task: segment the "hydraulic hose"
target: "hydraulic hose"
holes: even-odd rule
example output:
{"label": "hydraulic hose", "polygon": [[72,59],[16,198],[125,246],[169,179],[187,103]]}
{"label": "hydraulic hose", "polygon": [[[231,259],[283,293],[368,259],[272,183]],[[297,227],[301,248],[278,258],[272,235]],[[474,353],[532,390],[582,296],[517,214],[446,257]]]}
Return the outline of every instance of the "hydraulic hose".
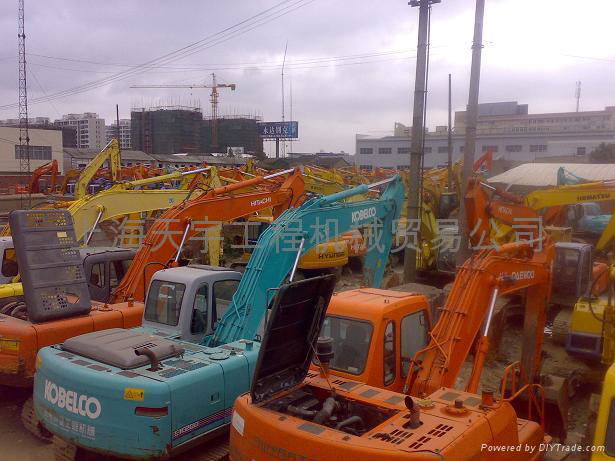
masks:
{"label": "hydraulic hose", "polygon": [[330,397],[325,400],[320,411],[316,415],[312,421],[318,424],[322,424],[331,417],[338,405],[334,397]]}
{"label": "hydraulic hose", "polygon": [[305,418],[312,418],[316,415],[316,411],[311,410],[307,410],[303,408],[297,407],[293,405],[289,405],[287,408],[288,413],[289,413],[294,416],[297,416]]}
{"label": "hydraulic hose", "polygon": [[356,415],[354,415],[344,420],[337,424],[335,428],[336,430],[340,430],[347,426],[349,426],[357,423],[360,424],[361,428],[364,429],[365,425],[363,420],[360,416]]}

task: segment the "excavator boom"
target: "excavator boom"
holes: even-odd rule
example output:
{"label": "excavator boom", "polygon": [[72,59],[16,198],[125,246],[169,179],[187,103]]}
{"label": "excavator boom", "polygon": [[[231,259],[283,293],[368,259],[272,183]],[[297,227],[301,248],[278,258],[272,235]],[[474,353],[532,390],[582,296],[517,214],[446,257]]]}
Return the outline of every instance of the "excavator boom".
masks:
{"label": "excavator boom", "polygon": [[40,187],[39,182],[42,176],[49,174],[51,175],[51,190],[54,191],[57,182],[57,178],[59,173],[58,163],[55,159],[50,162],[43,165],[34,170],[30,181],[29,188],[30,193],[40,193]]}
{"label": "excavator boom", "polygon": [[119,145],[118,141],[114,137],[94,158],[82,171],[77,180],[75,187],[75,198],[78,199],[85,197],[87,194],[87,187],[98,171],[104,164],[108,160],[110,164],[111,174],[112,181],[119,181],[121,165]]}
{"label": "excavator boom", "polygon": [[[210,341],[210,345],[226,344],[241,338],[252,338],[256,333],[267,308],[274,294],[269,287],[279,287],[288,275],[286,270],[270,271],[268,267],[290,268],[297,264],[300,256],[311,248],[342,233],[368,224],[376,218],[379,222],[378,230],[380,237],[377,242],[372,242],[365,257],[365,285],[379,287],[383,277],[386,261],[382,256],[389,254],[393,239],[393,224],[399,217],[403,204],[404,187],[398,175],[389,179],[370,185],[363,185],[329,196],[312,199],[298,208],[288,210],[266,229],[259,239],[258,245],[251,257],[239,288],[233,298],[232,304],[226,312]],[[386,186],[379,199],[347,203],[352,196],[362,195],[380,186]]]}
{"label": "excavator boom", "polygon": [[[214,189],[195,198],[187,200],[163,213],[149,230],[129,270],[111,297],[114,303],[130,300],[144,300],[149,280],[154,272],[179,261],[183,244],[198,233],[223,222],[235,220],[272,207],[274,216],[279,216],[283,210],[296,205],[303,199],[304,186],[300,171],[295,170],[276,191],[259,191],[241,194],[232,193],[261,183],[270,178],[260,177]],[[288,170],[277,174],[284,174],[293,171]]]}
{"label": "excavator boom", "polygon": [[[437,323],[430,333],[430,341],[427,347],[417,352],[412,361],[412,372],[408,375],[405,391],[415,396],[430,394],[442,387],[453,387],[456,379],[485,320],[486,324],[482,336],[486,337],[497,296],[528,289],[526,309],[526,338],[532,347],[524,348],[522,363],[528,375],[533,378],[539,371],[539,358],[544,324],[545,307],[550,295],[551,277],[551,264],[554,258],[554,246],[547,241],[541,251],[533,249],[540,242],[523,242],[506,244],[494,250],[484,250],[468,259],[458,271],[455,282]],[[474,388],[480,376],[481,358],[487,351],[479,351],[476,361],[478,368],[469,386]]]}

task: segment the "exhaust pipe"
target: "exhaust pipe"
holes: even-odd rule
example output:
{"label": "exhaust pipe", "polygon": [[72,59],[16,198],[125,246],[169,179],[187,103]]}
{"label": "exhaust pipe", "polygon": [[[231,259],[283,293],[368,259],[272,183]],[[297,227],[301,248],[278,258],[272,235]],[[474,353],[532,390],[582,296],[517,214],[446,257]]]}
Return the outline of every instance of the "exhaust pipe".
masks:
{"label": "exhaust pipe", "polygon": [[146,356],[150,361],[151,367],[147,370],[150,371],[157,371],[161,369],[159,365],[159,361],[158,359],[152,350],[148,348],[142,348],[135,350],[135,354],[139,356]]}

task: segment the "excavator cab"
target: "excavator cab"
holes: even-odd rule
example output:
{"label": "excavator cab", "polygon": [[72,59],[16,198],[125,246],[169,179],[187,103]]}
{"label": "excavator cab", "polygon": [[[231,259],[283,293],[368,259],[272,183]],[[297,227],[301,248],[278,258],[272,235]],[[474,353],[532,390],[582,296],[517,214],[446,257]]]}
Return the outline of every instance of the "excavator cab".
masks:
{"label": "excavator cab", "polygon": [[458,196],[456,192],[442,192],[439,202],[438,207],[438,218],[445,218],[449,217],[452,211],[458,208],[459,204]]}
{"label": "excavator cab", "polygon": [[553,270],[553,294],[552,301],[556,303],[565,305],[574,304],[578,298],[585,296],[590,292],[592,282],[593,260],[593,252],[591,244],[571,242],[557,242],[555,245],[556,253]]}
{"label": "excavator cab", "polygon": [[455,242],[459,237],[459,228],[456,226],[452,226],[441,229],[439,238],[443,243],[436,256],[436,265],[438,272],[451,274],[455,274],[457,267],[456,258],[457,252]]}

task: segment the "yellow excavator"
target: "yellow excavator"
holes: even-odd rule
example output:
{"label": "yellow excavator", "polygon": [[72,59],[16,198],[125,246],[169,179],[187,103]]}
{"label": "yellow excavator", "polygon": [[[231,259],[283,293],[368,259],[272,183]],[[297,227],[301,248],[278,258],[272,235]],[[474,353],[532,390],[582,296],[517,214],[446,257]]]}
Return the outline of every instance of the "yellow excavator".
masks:
{"label": "yellow excavator", "polygon": [[75,199],[79,199],[84,198],[87,194],[87,189],[89,184],[101,167],[108,161],[110,166],[111,174],[111,179],[115,182],[120,181],[121,158],[118,140],[113,138],[88,164],[81,172],[75,185]]}
{"label": "yellow excavator", "polygon": [[[587,460],[591,457],[591,461],[600,461],[615,460],[615,310],[614,299],[615,267],[612,263],[606,273],[608,280],[608,295],[595,299],[587,298],[579,301],[575,307],[575,313],[578,317],[573,317],[571,328],[572,332],[578,327],[575,322],[589,323],[600,329],[593,332],[600,337],[600,350],[596,352],[602,363],[608,367],[603,379],[601,393],[590,395],[588,419],[586,425],[584,445],[591,448],[592,452],[588,453]],[[601,373],[599,366],[594,366],[593,371],[597,374]],[[578,337],[573,345],[579,345]]]}
{"label": "yellow excavator", "polygon": [[[201,186],[193,189],[133,190],[134,188],[158,182],[163,177],[145,179],[119,184],[107,190],[70,202],[59,202],[58,207],[64,208],[68,204],[68,210],[73,218],[77,241],[83,240],[87,246],[100,223],[116,218],[126,216],[135,218],[135,223],[142,213],[165,209],[175,205],[186,199],[191,195],[195,197],[205,190],[214,187],[220,187],[222,183],[215,167],[209,167],[202,169],[184,172],[178,172],[168,175],[164,175],[165,180],[181,178],[191,178]],[[0,239],[0,247],[1,253],[0,270],[4,274],[6,267],[16,264],[12,240],[9,232],[3,231],[3,235]],[[19,296],[23,296],[23,289],[15,266],[11,271],[11,277],[5,280],[13,283],[0,284],[0,299]],[[211,239],[210,244],[214,246],[220,244],[215,240]],[[210,253],[217,254],[217,249],[211,248]]]}
{"label": "yellow excavator", "polygon": [[615,364],[612,364],[608,369],[604,378],[602,392],[597,401],[593,397],[590,403],[590,411],[595,406],[593,402],[598,401],[597,413],[593,414],[587,426],[588,441],[593,440],[592,449],[595,450],[591,455],[591,461],[611,461],[615,460]]}

